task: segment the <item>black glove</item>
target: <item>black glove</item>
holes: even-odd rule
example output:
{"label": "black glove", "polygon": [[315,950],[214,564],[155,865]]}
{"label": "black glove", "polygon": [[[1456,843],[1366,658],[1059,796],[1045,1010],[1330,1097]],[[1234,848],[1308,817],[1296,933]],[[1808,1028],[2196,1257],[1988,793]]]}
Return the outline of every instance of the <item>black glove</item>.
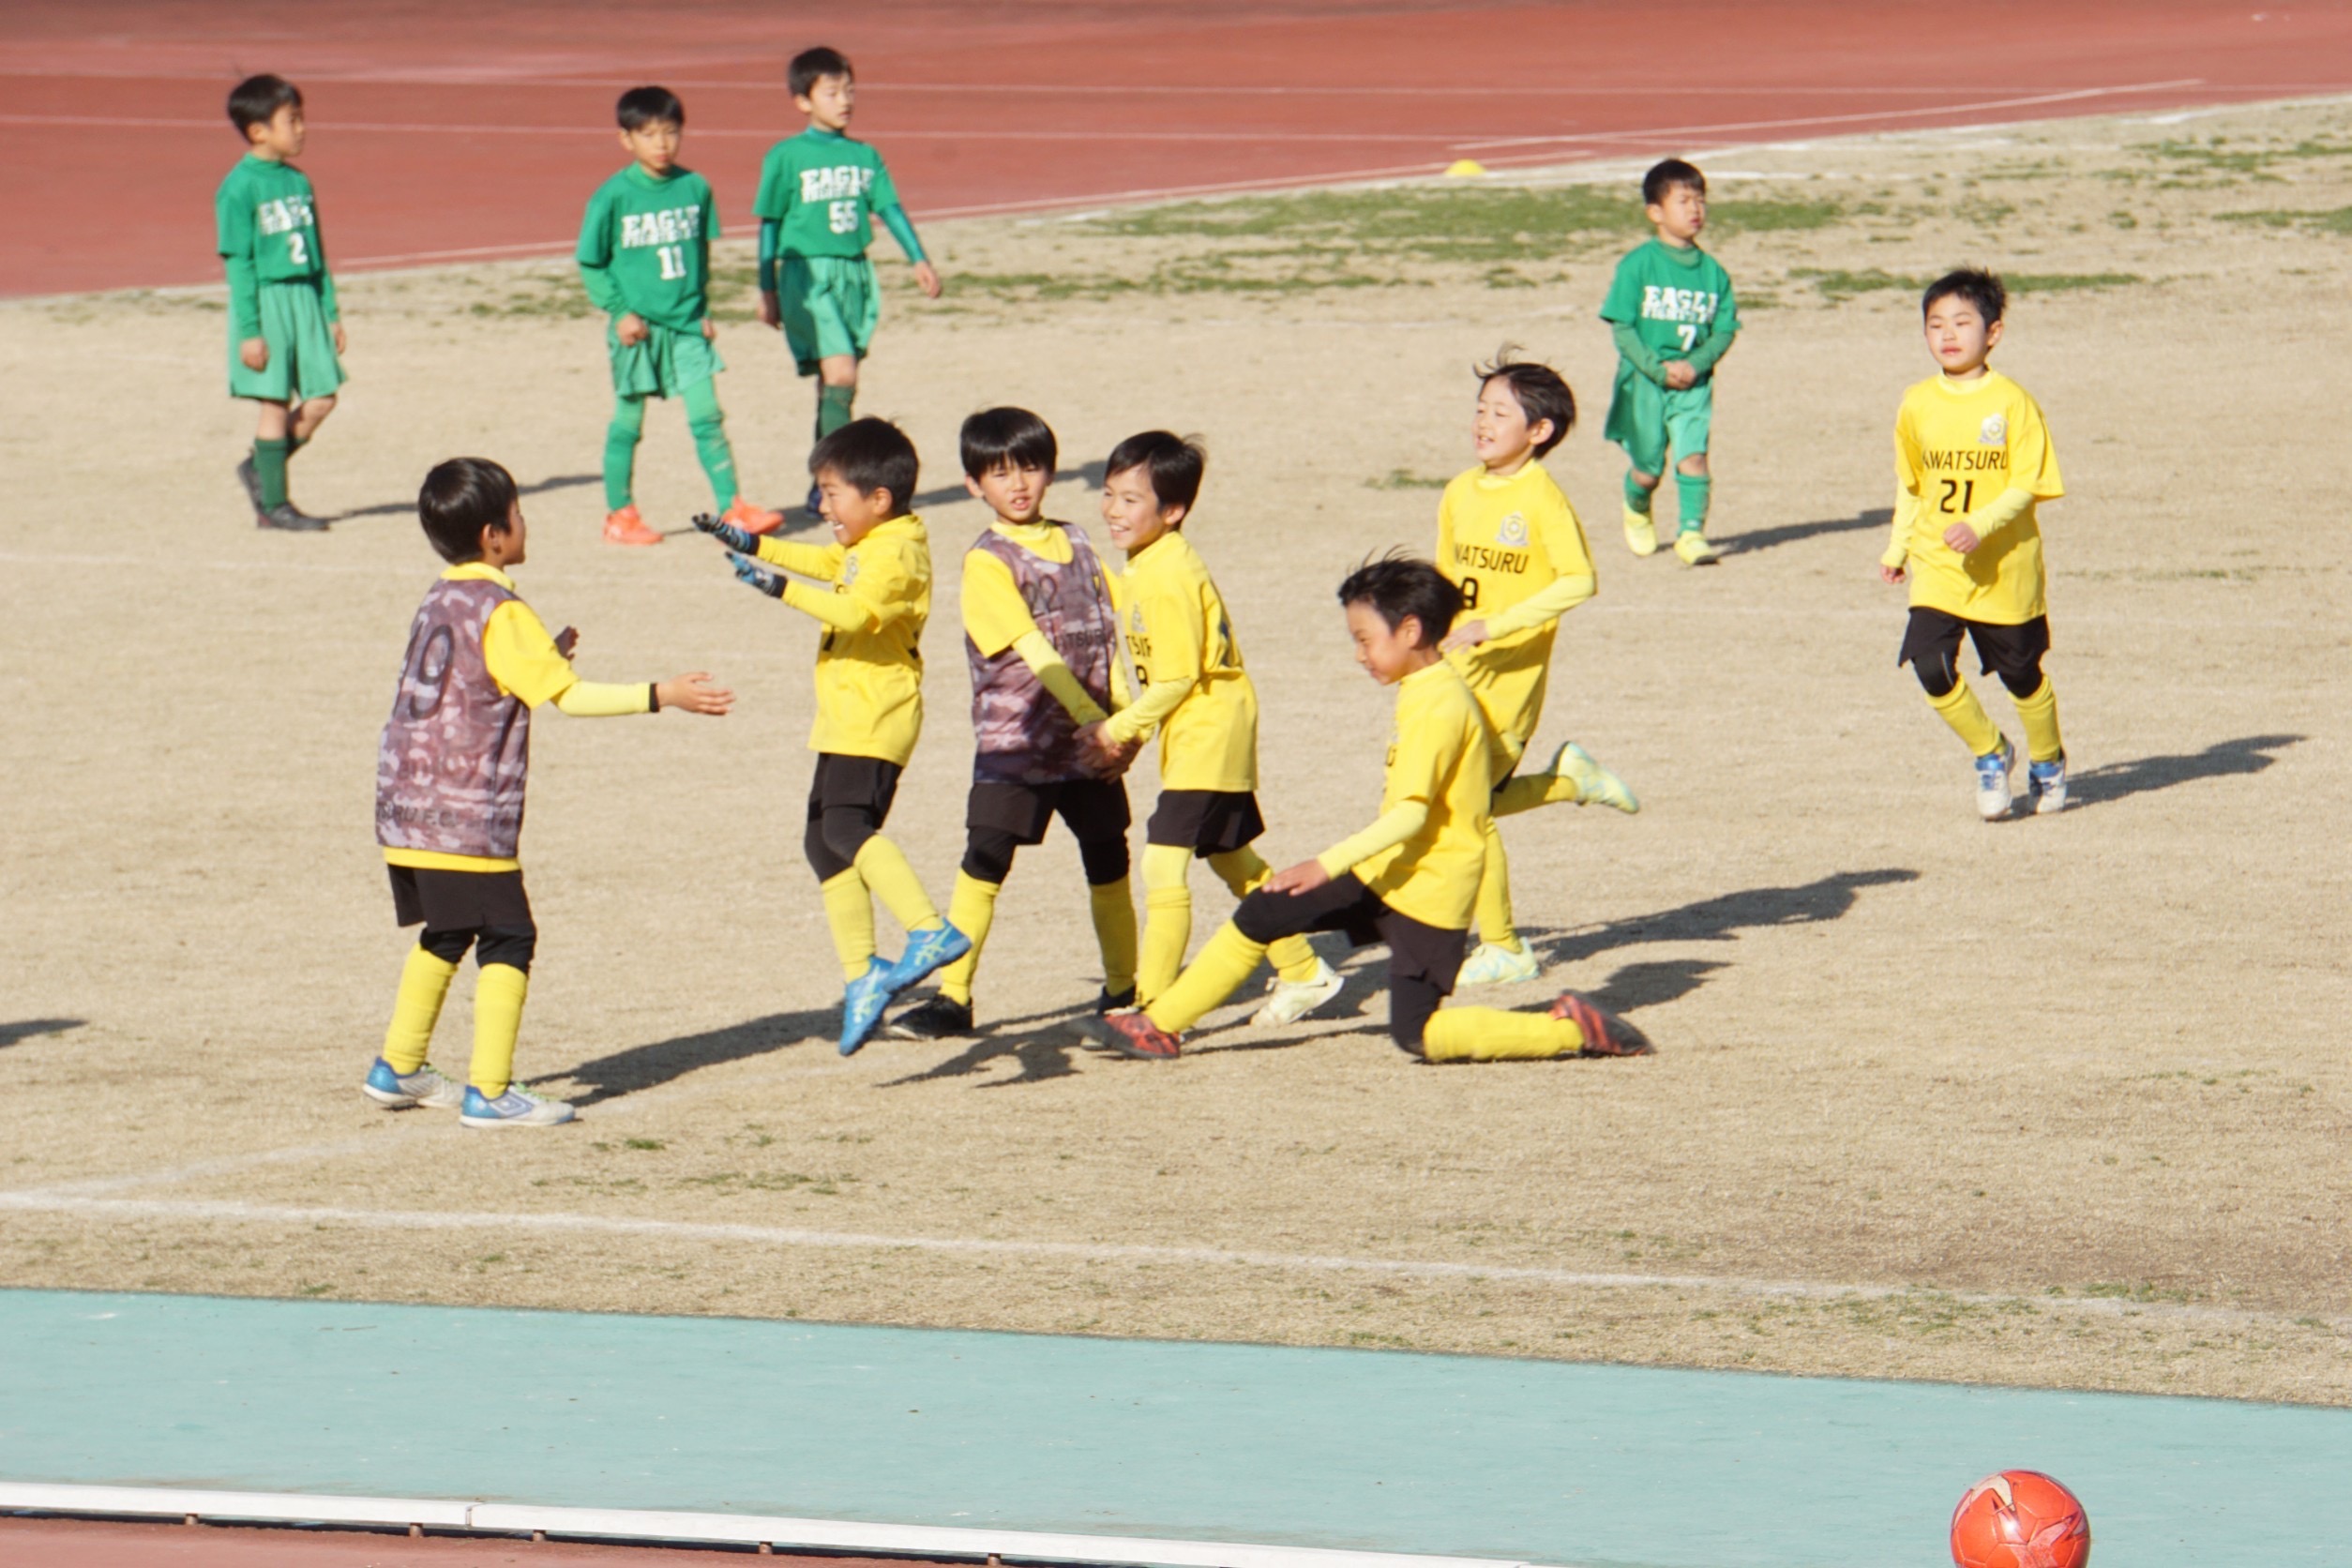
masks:
{"label": "black glove", "polygon": [[728,557],[739,580],[772,597],[782,599],[786,587],[786,579],[754,557],[731,549]]}
{"label": "black glove", "polygon": [[749,554],[756,554],[757,545],[754,537],[743,530],[710,514],[697,514],[692,520],[693,526],[713,537],[731,550]]}

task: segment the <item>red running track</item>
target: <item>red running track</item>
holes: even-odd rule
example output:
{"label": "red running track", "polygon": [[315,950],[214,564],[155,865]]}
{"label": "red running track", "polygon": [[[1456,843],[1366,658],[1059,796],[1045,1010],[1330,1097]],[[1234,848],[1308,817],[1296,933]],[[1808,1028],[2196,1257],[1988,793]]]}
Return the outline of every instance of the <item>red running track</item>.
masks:
{"label": "red running track", "polygon": [[0,1568],[718,1568],[753,1563],[788,1564],[792,1568],[951,1568],[899,1559],[841,1559],[789,1554],[763,1556],[743,1548],[680,1547],[525,1540],[500,1537],[431,1535],[412,1539],[392,1533],[352,1530],[28,1518],[0,1515]]}
{"label": "red running track", "polygon": [[885,152],[915,218],[1011,212],[1157,194],[1433,172],[1461,156],[1505,167],[1867,131],[2177,107],[2352,91],[2352,6],[2244,0],[1977,0],[1972,4],[1676,0],[1445,8],[1411,0],[906,0],[846,7],[776,0],[569,1],[358,0],[272,8],[228,0],[83,0],[0,7],[0,73],[8,76],[10,229],[0,257],[0,295],[212,280],[211,192],[240,149],[221,105],[241,74],[274,69],[304,86],[312,131],[305,164],[319,187],[330,253],[339,270],[566,249],[587,193],[622,161],[609,113],[618,90],[650,79],[679,90],[689,110],[686,159],[711,176],[731,232],[745,233],[761,153],[799,126],[780,80],[795,50],[823,40],[851,53],[861,70],[858,133]]}

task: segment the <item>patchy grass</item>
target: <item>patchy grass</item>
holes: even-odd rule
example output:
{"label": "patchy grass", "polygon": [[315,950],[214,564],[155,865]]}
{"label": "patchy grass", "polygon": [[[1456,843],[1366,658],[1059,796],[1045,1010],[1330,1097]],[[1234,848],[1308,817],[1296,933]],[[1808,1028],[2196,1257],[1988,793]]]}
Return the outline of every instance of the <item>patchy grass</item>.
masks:
{"label": "patchy grass", "polygon": [[1415,474],[1402,468],[1394,469],[1385,476],[1364,480],[1364,487],[1383,490],[1443,490],[1451,480],[1445,477],[1435,477]]}
{"label": "patchy grass", "polygon": [[[1858,269],[1791,268],[1789,279],[1812,283],[1828,302],[1840,303],[1864,294],[1894,290],[1922,293],[1933,279],[1890,273],[1878,268]],[[2117,272],[2093,273],[2003,273],[2003,280],[2012,294],[2020,295],[2118,288],[2147,282],[2141,275]]]}
{"label": "patchy grass", "polygon": [[2269,210],[2224,212],[2217,215],[2222,220],[2335,234],[2352,234],[2352,205],[2325,211]]}

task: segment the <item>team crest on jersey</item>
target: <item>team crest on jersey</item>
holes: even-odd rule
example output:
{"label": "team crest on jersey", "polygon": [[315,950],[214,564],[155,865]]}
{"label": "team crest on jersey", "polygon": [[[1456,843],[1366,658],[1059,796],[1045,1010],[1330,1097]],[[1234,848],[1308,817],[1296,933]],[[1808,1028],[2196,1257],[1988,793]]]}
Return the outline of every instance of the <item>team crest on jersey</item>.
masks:
{"label": "team crest on jersey", "polygon": [[2006,438],[2006,422],[2004,415],[1996,414],[1986,416],[1982,423],[1980,432],[1980,444],[1990,445],[2005,444]]}
{"label": "team crest on jersey", "polygon": [[844,560],[841,581],[844,588],[853,585],[859,577],[862,562],[857,556],[850,555]]}
{"label": "team crest on jersey", "polygon": [[1529,524],[1524,515],[1518,512],[1512,512],[1500,520],[1497,536],[1498,542],[1508,547],[1524,547],[1529,543],[1530,534]]}
{"label": "team crest on jersey", "polygon": [[1145,630],[1145,619],[1138,604],[1131,608],[1129,615],[1129,628],[1135,635],[1141,636]]}

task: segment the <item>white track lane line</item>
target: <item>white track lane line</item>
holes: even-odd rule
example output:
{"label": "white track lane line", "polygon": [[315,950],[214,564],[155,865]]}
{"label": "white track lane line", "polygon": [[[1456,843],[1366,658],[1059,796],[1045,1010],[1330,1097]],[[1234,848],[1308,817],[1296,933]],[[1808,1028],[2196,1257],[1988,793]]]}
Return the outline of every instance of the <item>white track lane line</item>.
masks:
{"label": "white track lane line", "polygon": [[2299,1324],[2352,1334],[2352,1318],[2093,1297],[2006,1295],[1921,1287],[1575,1271],[1551,1268],[1125,1244],[891,1235],[747,1225],[658,1220],[557,1212],[472,1213],[263,1204],[231,1200],[114,1199],[0,1192],[0,1211],[85,1214],[113,1219],[298,1226],[345,1225],[366,1230],[510,1232],[518,1229],[560,1234],[593,1234],[840,1250],[909,1251],[953,1256],[1253,1268],[1312,1273],[1356,1273],[1405,1278],[1530,1284],[1593,1289],[1676,1289],[1816,1302],[1908,1300],[2123,1318],[2145,1316],[2276,1330]]}

